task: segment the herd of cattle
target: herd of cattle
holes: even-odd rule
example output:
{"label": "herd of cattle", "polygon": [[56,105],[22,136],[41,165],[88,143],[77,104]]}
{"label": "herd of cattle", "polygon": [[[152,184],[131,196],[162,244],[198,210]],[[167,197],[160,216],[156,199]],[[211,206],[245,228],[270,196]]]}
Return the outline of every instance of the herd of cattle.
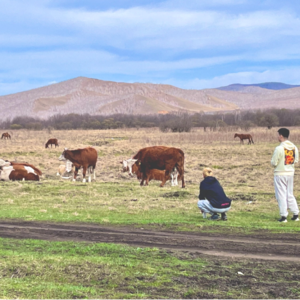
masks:
{"label": "herd of cattle", "polygon": [[[178,180],[182,180],[182,188],[185,188],[184,175],[184,152],[180,149],[172,147],[160,146],[154,146],[141,149],[131,158],[121,161],[123,172],[128,172],[132,177],[134,173],[140,181],[140,186],[147,185],[152,180],[157,180],[161,181],[160,187],[163,187],[168,180],[171,180],[171,186],[178,185]],[[64,178],[70,178],[63,176],[66,172],[73,175],[73,181],[76,181],[79,169],[82,168],[83,182],[86,182],[86,174],[88,171],[88,181],[91,182],[93,176],[96,180],[95,170],[98,157],[96,149],[89,147],[86,148],[73,150],[65,148],[62,154],[60,155],[59,160],[66,163],[59,166],[57,175],[60,175]],[[0,160],[0,180],[39,180],[42,173],[39,169],[28,163],[23,163]],[[244,139],[248,139],[249,144],[254,143],[251,134],[235,134],[234,138],[239,137],[242,144]],[[57,139],[53,138],[47,141],[44,148],[49,148],[49,146],[59,146]],[[11,139],[9,133],[3,133],[1,139]]]}
{"label": "herd of cattle", "polygon": [[[157,146],[142,148],[133,158],[121,161],[123,168],[123,172],[128,171],[132,177],[134,173],[141,181],[140,185],[148,185],[149,181],[154,180],[161,180],[161,188],[170,179],[173,186],[178,184],[178,179],[182,181],[182,187],[185,187],[184,178],[184,154],[182,150],[174,147]],[[58,159],[66,164],[59,166],[58,175],[62,175],[66,172],[73,172],[73,180],[75,182],[79,169],[82,169],[83,182],[86,182],[86,175],[88,172],[88,181],[91,182],[92,178],[96,180],[95,170],[98,157],[97,152],[93,147],[82,148],[84,149],[69,150],[66,147]],[[31,180],[38,181],[43,173],[37,168],[30,164],[10,161],[0,160],[0,180],[4,181],[11,180]],[[44,147],[47,148],[51,145],[59,146],[57,139],[49,139]]]}

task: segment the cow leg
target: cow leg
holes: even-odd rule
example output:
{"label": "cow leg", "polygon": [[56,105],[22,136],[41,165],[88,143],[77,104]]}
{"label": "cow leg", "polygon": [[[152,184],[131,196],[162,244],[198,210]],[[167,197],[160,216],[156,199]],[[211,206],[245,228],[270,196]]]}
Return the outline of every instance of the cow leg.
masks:
{"label": "cow leg", "polygon": [[169,170],[166,170],[165,173],[165,175],[162,182],[161,181],[160,187],[163,187],[170,175],[170,174]]}
{"label": "cow leg", "polygon": [[92,173],[93,171],[93,167],[89,167],[88,170],[88,178],[89,176],[88,180],[89,184],[91,181]]}
{"label": "cow leg", "polygon": [[85,179],[87,168],[88,167],[83,166],[83,173],[82,171],[83,175],[83,182],[86,182],[86,177]]}
{"label": "cow leg", "polygon": [[147,175],[146,177],[144,173],[142,173],[142,179],[140,183],[140,186],[143,186],[144,184],[145,178],[147,181]]}
{"label": "cow leg", "polygon": [[78,172],[79,168],[77,167],[75,167],[74,176],[73,181],[76,181],[76,179]]}
{"label": "cow leg", "polygon": [[174,179],[174,175],[172,171],[171,176],[171,186],[175,186]]}

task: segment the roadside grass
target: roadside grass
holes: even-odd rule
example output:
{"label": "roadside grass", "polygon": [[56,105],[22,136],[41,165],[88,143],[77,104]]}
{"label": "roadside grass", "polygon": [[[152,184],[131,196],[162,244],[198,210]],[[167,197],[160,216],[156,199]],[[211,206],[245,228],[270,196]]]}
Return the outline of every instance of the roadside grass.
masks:
{"label": "roadside grass", "polygon": [[228,221],[211,221],[203,218],[197,206],[198,194],[198,185],[189,185],[189,189],[167,186],[160,188],[156,182],[151,182],[148,187],[140,187],[136,178],[128,182],[93,182],[89,184],[60,180],[44,180],[40,182],[0,182],[0,203],[1,207],[0,214],[0,219],[20,219],[30,221],[37,221],[94,223],[108,225],[132,225],[136,226],[145,225],[149,227],[161,226],[178,230],[225,231],[249,233],[262,229],[278,232],[299,232],[300,228],[298,222],[290,222],[282,224],[277,222],[278,214],[276,201],[272,193],[264,194],[259,192],[243,194],[230,191],[227,195],[233,199],[232,207],[228,214]]}
{"label": "roadside grass", "polygon": [[[241,260],[237,261],[196,257],[195,254],[178,252],[163,251],[156,248],[136,248],[122,245],[70,242],[52,242],[36,240],[26,240],[0,239],[0,298],[55,299],[91,298],[124,299],[152,298],[156,299],[169,298],[257,298],[298,298],[300,294],[298,279],[300,278],[299,265],[285,262],[275,262],[269,261],[267,265],[261,262]],[[242,271],[243,275],[237,273]]]}

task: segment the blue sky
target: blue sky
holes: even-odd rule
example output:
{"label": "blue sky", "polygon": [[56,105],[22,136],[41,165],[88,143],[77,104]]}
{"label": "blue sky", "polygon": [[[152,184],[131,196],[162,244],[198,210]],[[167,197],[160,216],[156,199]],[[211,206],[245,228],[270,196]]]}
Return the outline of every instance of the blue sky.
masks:
{"label": "blue sky", "polygon": [[264,0],[173,0],[166,1],[152,0],[97,0],[1,0],[0,21],[0,96],[47,85],[81,76],[121,82],[142,82],[170,84],[187,89],[199,89],[219,87],[235,83],[257,83],[274,81],[300,85],[300,6],[298,1]]}

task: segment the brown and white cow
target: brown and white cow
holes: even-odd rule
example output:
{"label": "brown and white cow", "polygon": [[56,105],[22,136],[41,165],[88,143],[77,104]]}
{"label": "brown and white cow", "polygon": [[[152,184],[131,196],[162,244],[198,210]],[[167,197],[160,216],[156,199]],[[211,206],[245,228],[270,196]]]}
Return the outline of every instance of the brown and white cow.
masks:
{"label": "brown and white cow", "polygon": [[76,177],[78,173],[78,171],[82,166],[83,170],[83,182],[86,182],[85,176],[88,169],[89,177],[88,181],[91,182],[91,175],[93,172],[94,176],[94,181],[96,178],[95,174],[95,170],[98,154],[97,156],[97,152],[94,148],[90,147],[86,148],[73,150],[68,150],[66,147],[63,152],[59,158],[60,161],[68,160],[72,162],[75,167],[74,176],[73,181],[76,181]]}
{"label": "brown and white cow", "polygon": [[[159,181],[163,181],[165,176],[165,170],[151,169],[148,174],[148,181],[155,180]],[[177,186],[178,184],[178,176],[179,176],[178,172],[176,168],[174,168],[168,177],[166,181],[171,180],[171,186]],[[132,167],[132,173],[131,177],[134,173],[137,177],[137,179],[142,179],[142,174],[139,170],[138,166],[135,164],[133,164]],[[129,168],[128,166],[127,169],[123,170],[124,172],[127,171],[129,172]],[[182,177],[179,177],[179,181],[181,178]]]}
{"label": "brown and white cow", "polygon": [[11,135],[7,132],[5,133],[3,133],[1,139],[11,139]]}
{"label": "brown and white cow", "polygon": [[58,141],[56,138],[51,138],[53,139],[50,139],[46,142],[45,147],[45,148],[49,148],[49,146],[50,144],[52,149],[52,145],[55,145],[55,149],[57,145],[58,146],[59,146]]}
{"label": "brown and white cow", "polygon": [[182,181],[182,187],[185,188],[184,177],[184,154],[182,150],[177,148],[161,146],[154,146],[141,149],[133,158],[125,161],[123,161],[123,170],[128,167],[131,174],[132,174],[132,166],[135,164],[142,175],[142,179],[140,184],[142,185],[146,179],[146,185],[148,185],[149,179],[149,173],[151,169],[165,170],[165,175],[160,186],[163,187],[165,183],[168,179],[173,170],[176,168]]}
{"label": "brown and white cow", "polygon": [[27,163],[24,163],[12,162],[0,160],[0,180],[6,181],[11,180],[13,181],[18,180],[23,180],[39,181],[39,175],[42,175],[42,173],[39,169],[32,165]]}

